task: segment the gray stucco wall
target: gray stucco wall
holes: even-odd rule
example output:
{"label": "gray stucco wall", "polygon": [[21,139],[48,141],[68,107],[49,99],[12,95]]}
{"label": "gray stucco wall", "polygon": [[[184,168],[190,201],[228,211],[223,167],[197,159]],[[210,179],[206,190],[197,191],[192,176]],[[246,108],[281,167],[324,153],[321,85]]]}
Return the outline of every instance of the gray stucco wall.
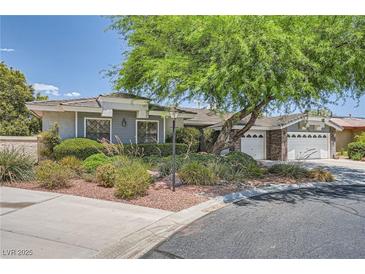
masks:
{"label": "gray stucco wall", "polygon": [[[159,123],[159,142],[162,143],[164,142],[164,122],[162,117],[158,116],[149,116],[149,118],[143,119],[137,119],[137,112],[133,111],[129,111],[113,110],[112,125],[112,140],[114,143],[118,141],[115,136],[118,136],[122,142],[127,144],[136,142],[136,120],[157,120]],[[100,113],[92,113],[78,112],[78,137],[84,137],[84,121],[86,117],[95,118],[102,118]],[[124,117],[127,123],[125,127],[122,126],[122,121]]]}
{"label": "gray stucco wall", "polygon": [[48,130],[52,127],[54,123],[58,123],[60,131],[60,135],[62,139],[73,138],[75,135],[75,113],[73,112],[44,112],[42,120],[42,130],[44,131]]}
{"label": "gray stucco wall", "polygon": [[299,128],[300,123],[299,122],[295,124],[288,127],[288,132],[319,132],[328,133],[330,132],[330,128],[326,125],[322,130],[316,130],[314,126],[311,126],[307,129],[303,129]]}

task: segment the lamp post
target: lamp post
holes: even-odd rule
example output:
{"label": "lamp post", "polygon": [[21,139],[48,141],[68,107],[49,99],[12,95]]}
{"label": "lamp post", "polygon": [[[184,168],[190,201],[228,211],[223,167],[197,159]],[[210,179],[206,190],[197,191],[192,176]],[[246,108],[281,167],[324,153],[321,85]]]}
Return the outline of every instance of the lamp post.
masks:
{"label": "lamp post", "polygon": [[172,151],[173,160],[172,167],[172,190],[174,193],[175,189],[175,182],[176,164],[176,119],[178,115],[178,112],[175,106],[170,109],[170,115],[172,119],[172,139],[173,144]]}

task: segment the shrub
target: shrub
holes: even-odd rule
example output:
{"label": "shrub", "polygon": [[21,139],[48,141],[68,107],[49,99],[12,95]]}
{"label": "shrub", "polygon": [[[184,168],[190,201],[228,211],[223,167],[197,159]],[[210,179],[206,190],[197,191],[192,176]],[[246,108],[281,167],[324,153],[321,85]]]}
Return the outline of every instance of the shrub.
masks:
{"label": "shrub", "polygon": [[42,156],[49,157],[53,157],[54,150],[55,146],[59,145],[61,143],[61,139],[59,133],[59,128],[57,123],[55,123],[51,128],[50,130],[42,132],[40,135],[43,146],[40,152]]}
{"label": "shrub", "polygon": [[83,162],[74,156],[67,156],[63,158],[59,162],[60,165],[73,171],[76,175],[80,175],[83,173],[84,169],[82,163]]}
{"label": "shrub", "polygon": [[354,138],[356,142],[360,142],[365,143],[365,132],[361,132],[361,133],[356,135]]}
{"label": "shrub", "polygon": [[34,175],[33,168],[35,162],[32,157],[28,155],[23,153],[20,149],[5,147],[0,152],[0,181],[11,181],[9,182],[18,181],[22,181],[29,180],[33,179]]}
{"label": "shrub", "polygon": [[115,184],[116,191],[115,195],[120,198],[127,199],[133,198],[140,195],[144,194],[148,188],[151,182],[151,178],[147,171],[146,167],[141,163],[137,161],[133,161],[132,163],[118,170],[116,177]]}
{"label": "shrub", "polygon": [[190,185],[212,185],[216,183],[217,182],[217,178],[212,170],[196,161],[192,161],[182,166],[182,167],[179,172],[179,177],[183,183]]}
{"label": "shrub", "polygon": [[[173,164],[172,156],[170,156],[162,159],[160,163],[158,165],[159,171],[161,176],[167,176],[171,174],[172,174],[172,170]],[[175,166],[176,170],[177,172],[186,161],[187,163],[187,160],[180,156],[176,156]]]}
{"label": "shrub", "polygon": [[308,177],[314,179],[318,181],[325,182],[330,182],[334,181],[334,177],[331,173],[331,172],[324,170],[321,168],[317,168],[310,170],[308,173]]}
{"label": "shrub", "polygon": [[83,168],[88,172],[94,172],[98,166],[108,163],[110,163],[112,162],[112,158],[109,157],[102,153],[96,153],[98,154],[94,154],[86,158],[83,162]]}
{"label": "shrub", "polygon": [[[197,128],[189,127],[183,128],[177,128],[176,131],[176,143],[187,144],[190,149],[191,152],[196,152],[198,148],[200,139],[200,132]],[[172,133],[166,137],[166,142],[168,143],[172,143]]]}
{"label": "shrub", "polygon": [[41,162],[40,163],[36,169],[36,177],[39,182],[41,186],[50,189],[61,188],[67,186],[67,182],[72,176],[72,171],[69,169],[64,167],[57,163],[50,160],[46,160]]}
{"label": "shrub", "polygon": [[348,144],[348,155],[350,159],[357,160],[361,160],[364,156],[365,158],[365,142],[353,142]]}
{"label": "shrub", "polygon": [[[170,143],[166,143],[162,144],[147,144],[129,145],[125,145],[126,153],[130,155],[131,155],[132,148],[137,146],[141,151],[144,157],[145,156],[161,156],[163,157],[168,156],[172,154],[172,144]],[[188,150],[188,145],[184,144],[177,143],[176,146],[176,155],[183,154],[187,152]]]}
{"label": "shrub", "polygon": [[116,177],[116,171],[117,171],[116,167],[112,164],[108,163],[109,164],[100,165],[96,170],[96,179],[99,185],[106,187],[113,187]]}
{"label": "shrub", "polygon": [[302,167],[297,164],[275,164],[269,168],[269,172],[275,174],[286,177],[297,179],[303,178],[307,176],[308,174],[308,170]]}
{"label": "shrub", "polygon": [[92,155],[101,152],[103,148],[102,144],[101,144],[96,141],[84,138],[71,138],[73,139],[68,139],[63,141],[58,145],[54,148],[54,155],[56,159],[61,159],[67,156],[74,156],[82,160],[83,160]]}
{"label": "shrub", "polygon": [[232,151],[234,152],[230,152],[227,154],[225,156],[226,161],[233,165],[238,166],[238,167],[243,165],[250,164],[257,164],[257,163],[253,158],[253,157],[249,155],[242,152],[236,151]]}

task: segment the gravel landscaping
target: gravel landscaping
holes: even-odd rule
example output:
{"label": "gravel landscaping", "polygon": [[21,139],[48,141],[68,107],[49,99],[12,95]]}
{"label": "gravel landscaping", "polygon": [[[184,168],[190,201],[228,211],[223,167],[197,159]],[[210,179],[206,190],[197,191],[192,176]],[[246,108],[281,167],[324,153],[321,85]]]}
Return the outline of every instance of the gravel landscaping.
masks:
{"label": "gravel landscaping", "polygon": [[69,181],[69,187],[54,189],[48,189],[40,186],[35,182],[23,182],[3,183],[5,186],[32,190],[43,191],[67,194],[105,200],[127,203],[148,207],[155,208],[177,212],[208,200],[208,199],[243,190],[248,187],[269,185],[276,184],[290,184],[299,183],[304,180],[298,180],[272,175],[268,175],[261,179],[249,180],[243,183],[228,184],[226,183],[210,186],[197,186],[181,185],[177,187],[175,192],[172,192],[168,186],[168,180],[161,180],[152,184],[147,191],[146,195],[134,199],[128,200],[120,199],[115,196],[115,189],[102,187],[92,182],[88,182],[82,179],[77,179]]}

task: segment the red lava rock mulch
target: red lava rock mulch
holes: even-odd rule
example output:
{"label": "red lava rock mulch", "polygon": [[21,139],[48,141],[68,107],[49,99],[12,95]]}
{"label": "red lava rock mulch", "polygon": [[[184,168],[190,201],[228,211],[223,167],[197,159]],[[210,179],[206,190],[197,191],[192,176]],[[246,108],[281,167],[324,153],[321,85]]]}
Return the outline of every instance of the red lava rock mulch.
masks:
{"label": "red lava rock mulch", "polygon": [[157,189],[152,185],[148,190],[145,196],[130,200],[125,200],[117,198],[114,194],[115,190],[114,188],[106,188],[99,186],[95,183],[85,181],[81,179],[70,180],[70,187],[51,190],[41,187],[35,182],[15,182],[2,184],[5,186],[32,190],[52,192],[86,197],[126,203],[142,206],[162,209],[176,212],[208,200],[208,198],[198,194],[200,190],[183,186],[176,188],[175,192],[165,188]]}
{"label": "red lava rock mulch", "polygon": [[32,190],[52,192],[86,197],[125,203],[154,208],[177,212],[208,200],[210,198],[238,191],[250,186],[254,187],[272,184],[277,184],[282,183],[291,184],[301,182],[297,180],[270,175],[260,179],[252,180],[238,184],[223,184],[212,186],[192,186],[184,185],[178,186],[173,193],[168,186],[168,181],[164,180],[153,183],[144,196],[130,200],[123,200],[114,196],[115,188],[106,188],[99,186],[95,183],[86,181],[82,179],[71,180],[69,187],[51,190],[41,187],[35,182],[16,182],[2,184],[6,186]]}

